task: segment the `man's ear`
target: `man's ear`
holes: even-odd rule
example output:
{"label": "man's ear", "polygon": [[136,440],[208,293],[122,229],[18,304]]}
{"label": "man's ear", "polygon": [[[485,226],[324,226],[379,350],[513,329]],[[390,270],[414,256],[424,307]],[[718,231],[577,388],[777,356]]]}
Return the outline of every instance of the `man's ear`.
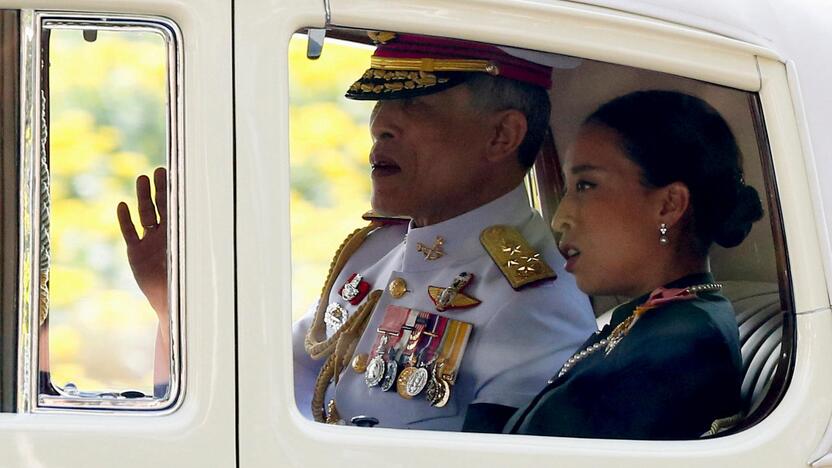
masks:
{"label": "man's ear", "polygon": [[672,227],[682,218],[690,205],[690,192],[686,184],[676,181],[660,189],[660,203],[659,222],[664,223]]}
{"label": "man's ear", "polygon": [[496,162],[503,160],[509,156],[513,157],[525,137],[528,129],[525,115],[517,109],[509,109],[495,114],[492,138],[488,143],[487,159],[491,161]]}

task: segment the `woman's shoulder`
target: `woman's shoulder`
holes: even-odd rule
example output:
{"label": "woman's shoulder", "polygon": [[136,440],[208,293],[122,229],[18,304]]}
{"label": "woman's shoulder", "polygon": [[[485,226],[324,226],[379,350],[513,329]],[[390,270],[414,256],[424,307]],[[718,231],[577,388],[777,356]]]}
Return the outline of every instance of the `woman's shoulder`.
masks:
{"label": "woman's shoulder", "polygon": [[730,302],[719,294],[710,293],[701,295],[693,299],[672,302],[647,312],[640,318],[641,326],[634,327],[633,334],[640,336],[643,340],[662,342],[665,346],[672,344],[683,346],[699,345],[708,346],[716,344],[727,345],[727,349],[733,352],[739,348],[739,335],[734,310]]}

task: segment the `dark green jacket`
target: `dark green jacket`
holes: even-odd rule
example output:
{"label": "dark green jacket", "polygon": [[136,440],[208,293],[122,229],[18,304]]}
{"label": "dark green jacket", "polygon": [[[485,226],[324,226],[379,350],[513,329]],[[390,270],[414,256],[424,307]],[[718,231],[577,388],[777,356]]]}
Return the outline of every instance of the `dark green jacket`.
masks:
{"label": "dark green jacket", "polygon": [[[669,303],[646,312],[607,356],[602,348],[590,355],[543,389],[528,406],[515,412],[503,429],[507,433],[579,437],[630,439],[694,439],[707,431],[714,420],[737,414],[741,406],[740,393],[742,370],[737,324],[731,303],[718,293],[701,293],[698,298]],[[489,405],[478,408],[472,405],[467,415],[465,431],[493,431],[509,414],[506,409]],[[646,301],[647,295],[619,306],[615,311],[610,324],[587,340],[581,350],[603,339],[639,305]],[[666,286],[672,288],[713,282],[709,274],[690,275]]]}

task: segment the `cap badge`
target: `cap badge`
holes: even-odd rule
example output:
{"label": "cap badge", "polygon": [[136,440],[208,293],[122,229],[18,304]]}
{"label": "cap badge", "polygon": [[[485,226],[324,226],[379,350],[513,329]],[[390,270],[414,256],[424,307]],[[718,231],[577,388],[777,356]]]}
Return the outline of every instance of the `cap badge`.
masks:
{"label": "cap badge", "polygon": [[444,242],[444,238],[440,236],[437,236],[432,246],[430,247],[420,242],[418,242],[416,246],[416,250],[424,255],[426,261],[430,261],[438,259],[444,256],[444,251],[443,246]]}
{"label": "cap badge", "polygon": [[374,41],[375,44],[385,44],[390,41],[396,38],[396,33],[387,31],[369,31],[368,34],[369,38]]}
{"label": "cap badge", "polygon": [[475,306],[482,302],[477,299],[462,293],[463,289],[468,286],[473,279],[474,275],[467,272],[461,272],[453,281],[450,287],[444,288],[433,286],[428,286],[428,292],[438,311],[443,311],[447,309],[462,308],[467,308]]}
{"label": "cap badge", "polygon": [[341,298],[353,305],[358,305],[368,293],[372,286],[366,281],[364,281],[362,276],[358,273],[353,273],[342,288],[340,294]]}

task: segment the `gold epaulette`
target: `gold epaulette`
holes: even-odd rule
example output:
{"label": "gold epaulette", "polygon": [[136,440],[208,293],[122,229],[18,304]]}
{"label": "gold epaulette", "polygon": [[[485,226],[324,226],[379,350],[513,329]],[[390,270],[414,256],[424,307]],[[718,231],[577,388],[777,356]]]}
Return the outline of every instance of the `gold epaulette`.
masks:
{"label": "gold epaulette", "polygon": [[519,231],[512,227],[504,225],[494,225],[483,230],[480,236],[480,241],[493,260],[511,285],[515,290],[543,280],[555,279],[557,275],[553,270],[529,244]]}
{"label": "gold epaulette", "polygon": [[391,216],[383,215],[378,213],[374,210],[369,210],[362,215],[363,220],[372,221],[378,222],[384,225],[397,224],[407,223],[410,222],[411,218],[406,216],[397,216],[393,215]]}

